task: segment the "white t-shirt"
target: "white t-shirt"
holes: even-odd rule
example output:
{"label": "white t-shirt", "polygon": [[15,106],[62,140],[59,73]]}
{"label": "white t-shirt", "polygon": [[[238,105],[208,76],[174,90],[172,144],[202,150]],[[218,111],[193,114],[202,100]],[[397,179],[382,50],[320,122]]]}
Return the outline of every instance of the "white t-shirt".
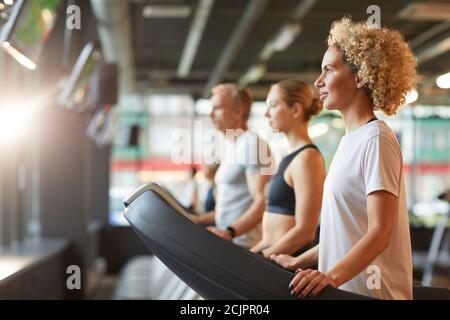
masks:
{"label": "white t-shirt", "polygon": [[[194,203],[194,198],[196,195],[197,189],[197,185],[196,181],[194,177],[193,177],[187,181],[183,190],[183,194],[180,196],[179,200],[181,204],[187,208],[193,207]],[[197,208],[192,208],[195,209]]]}
{"label": "white t-shirt", "polygon": [[[261,170],[266,167],[268,161],[272,158],[264,159],[264,151],[267,146],[265,142],[257,136],[254,132],[247,130],[237,138],[235,142],[228,141],[226,145],[226,149],[215,177],[217,192],[216,196],[215,219],[216,226],[223,229],[231,225],[242,215],[246,212],[253,202],[253,198],[250,192],[247,180],[247,174]],[[246,233],[233,239],[234,243],[247,248],[254,246],[261,238],[261,226],[259,225]]]}
{"label": "white t-shirt", "polygon": [[367,196],[374,191],[384,190],[398,197],[398,211],[392,212],[396,217],[388,248],[371,263],[366,270],[344,284],[339,288],[347,291],[382,299],[412,299],[412,258],[408,216],[402,168],[402,157],[399,144],[393,132],[384,122],[378,120],[369,123],[345,135],[342,139],[332,162],[325,181],[321,217],[319,253],[319,271],[327,272],[337,264],[368,231]]}

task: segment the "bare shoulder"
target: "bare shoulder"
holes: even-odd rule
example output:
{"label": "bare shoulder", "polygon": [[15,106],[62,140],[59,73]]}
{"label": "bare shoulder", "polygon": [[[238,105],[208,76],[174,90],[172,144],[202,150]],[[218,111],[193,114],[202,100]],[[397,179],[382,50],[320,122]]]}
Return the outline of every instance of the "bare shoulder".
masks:
{"label": "bare shoulder", "polygon": [[293,186],[293,185],[316,182],[320,182],[324,180],[325,176],[325,169],[323,159],[320,153],[317,149],[309,148],[299,153],[295,158],[294,158],[289,166],[286,171],[285,178],[289,185]]}
{"label": "bare shoulder", "polygon": [[320,151],[314,148],[309,148],[302,151],[293,159],[292,163],[292,167],[295,171],[300,170],[305,170],[305,169],[309,170],[313,168],[318,169],[323,169],[324,165],[323,159]]}

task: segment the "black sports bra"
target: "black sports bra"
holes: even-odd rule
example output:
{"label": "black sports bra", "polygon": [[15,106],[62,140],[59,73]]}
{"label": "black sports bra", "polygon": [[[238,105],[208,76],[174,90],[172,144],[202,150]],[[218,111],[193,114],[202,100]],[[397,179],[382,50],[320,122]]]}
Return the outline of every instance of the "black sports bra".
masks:
{"label": "black sports bra", "polygon": [[271,179],[269,186],[268,198],[266,211],[273,213],[289,215],[295,215],[295,193],[293,188],[287,184],[284,178],[284,173],[286,169],[294,158],[302,151],[308,148],[319,149],[313,144],[307,144],[283,158],[280,164],[277,172]]}

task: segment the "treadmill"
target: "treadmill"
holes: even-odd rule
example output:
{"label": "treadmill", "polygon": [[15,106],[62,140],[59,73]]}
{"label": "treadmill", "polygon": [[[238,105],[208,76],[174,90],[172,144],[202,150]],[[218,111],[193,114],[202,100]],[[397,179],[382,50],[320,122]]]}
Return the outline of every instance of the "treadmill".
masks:
{"label": "treadmill", "polygon": [[[297,298],[290,295],[288,286],[293,277],[293,272],[285,269],[260,255],[256,254],[229,241],[220,238],[192,220],[183,206],[166,190],[161,186],[155,183],[149,183],[138,188],[124,200],[125,212],[125,217],[139,237],[151,251],[157,257],[174,273],[204,299],[225,300],[296,300]],[[326,287],[316,299],[335,300],[365,300],[373,298],[330,287]],[[416,298],[449,299],[449,290],[441,288],[427,288],[421,287],[414,290],[421,296]]]}

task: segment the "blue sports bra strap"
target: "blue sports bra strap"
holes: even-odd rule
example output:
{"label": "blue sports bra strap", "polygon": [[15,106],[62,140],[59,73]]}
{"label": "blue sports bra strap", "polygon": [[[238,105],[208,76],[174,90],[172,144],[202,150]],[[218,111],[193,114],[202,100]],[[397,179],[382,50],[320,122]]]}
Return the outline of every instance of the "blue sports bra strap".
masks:
{"label": "blue sports bra strap", "polygon": [[291,155],[296,155],[302,151],[308,148],[313,148],[318,150],[317,146],[313,144],[309,144],[305,145],[300,148],[292,153]]}
{"label": "blue sports bra strap", "polygon": [[301,147],[300,148],[284,157],[282,161],[279,166],[279,172],[282,173],[287,167],[295,157],[297,155],[302,151],[308,148],[314,148],[318,150],[317,146],[313,144],[308,144]]}

